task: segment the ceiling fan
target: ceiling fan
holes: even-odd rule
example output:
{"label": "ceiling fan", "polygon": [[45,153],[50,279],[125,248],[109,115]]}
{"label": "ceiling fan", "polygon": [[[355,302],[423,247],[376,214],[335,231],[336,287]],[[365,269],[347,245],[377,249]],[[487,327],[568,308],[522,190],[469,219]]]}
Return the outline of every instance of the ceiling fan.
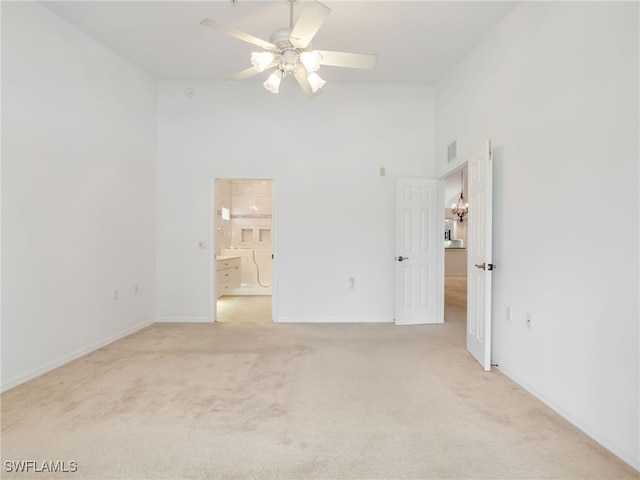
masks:
{"label": "ceiling fan", "polygon": [[290,20],[289,27],[278,29],[270,37],[268,42],[233,28],[221,24],[210,19],[202,20],[202,25],[216,29],[236,38],[260,47],[266,51],[251,53],[252,66],[230,77],[230,80],[243,80],[273,67],[273,72],[263,84],[265,88],[273,93],[278,93],[281,79],[290,74],[294,76],[305,94],[310,96],[322,93],[321,87],[326,83],[317,73],[321,65],[366,69],[373,69],[377,62],[377,55],[334,51],[317,50],[312,47],[311,42],[330,12],[329,8],[316,0],[308,0],[294,26],[293,19],[294,0],[290,0]]}

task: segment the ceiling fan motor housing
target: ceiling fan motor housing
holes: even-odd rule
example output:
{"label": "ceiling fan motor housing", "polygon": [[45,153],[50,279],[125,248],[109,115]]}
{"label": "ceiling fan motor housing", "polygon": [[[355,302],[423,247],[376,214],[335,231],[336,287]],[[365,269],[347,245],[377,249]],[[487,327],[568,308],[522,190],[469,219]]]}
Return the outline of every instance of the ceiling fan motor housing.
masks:
{"label": "ceiling fan motor housing", "polygon": [[[300,54],[302,50],[297,49],[290,41],[291,28],[282,28],[275,31],[270,37],[270,42],[278,47],[280,55],[284,61],[281,67],[285,72],[292,73],[296,70]],[[303,50],[311,50],[311,45],[309,45]]]}
{"label": "ceiling fan motor housing", "polygon": [[290,41],[291,28],[282,28],[275,31],[270,37],[269,41],[273,44],[277,46],[281,50],[287,48],[294,48]]}

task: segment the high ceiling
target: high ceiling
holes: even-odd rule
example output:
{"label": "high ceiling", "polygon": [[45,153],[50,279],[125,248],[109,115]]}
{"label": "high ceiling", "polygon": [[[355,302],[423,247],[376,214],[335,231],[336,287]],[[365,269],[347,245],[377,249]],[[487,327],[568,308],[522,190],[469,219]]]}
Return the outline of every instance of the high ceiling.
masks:
{"label": "high ceiling", "polygon": [[[201,20],[209,18],[265,40],[277,29],[289,26],[290,5],[288,0],[271,0],[249,1],[216,0],[203,2],[181,1],[44,1],[46,7],[158,79],[207,80],[221,81],[250,66],[249,58],[252,51],[260,50],[255,46],[201,25]],[[318,49],[379,54],[376,70],[359,70],[325,66],[319,72],[326,81],[342,82],[404,84],[433,84],[470,49],[504,18],[517,2],[479,1],[323,1],[332,11],[313,40],[313,45]],[[294,23],[305,2],[301,0],[294,2]],[[246,81],[264,80],[265,73]]]}

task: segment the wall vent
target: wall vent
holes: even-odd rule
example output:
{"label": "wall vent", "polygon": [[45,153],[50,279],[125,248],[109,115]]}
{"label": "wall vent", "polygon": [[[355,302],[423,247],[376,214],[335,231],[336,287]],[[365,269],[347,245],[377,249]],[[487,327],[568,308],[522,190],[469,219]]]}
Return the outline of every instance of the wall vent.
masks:
{"label": "wall vent", "polygon": [[457,141],[455,140],[450,144],[448,145],[448,149],[447,158],[448,162],[450,162],[456,159],[457,155]]}

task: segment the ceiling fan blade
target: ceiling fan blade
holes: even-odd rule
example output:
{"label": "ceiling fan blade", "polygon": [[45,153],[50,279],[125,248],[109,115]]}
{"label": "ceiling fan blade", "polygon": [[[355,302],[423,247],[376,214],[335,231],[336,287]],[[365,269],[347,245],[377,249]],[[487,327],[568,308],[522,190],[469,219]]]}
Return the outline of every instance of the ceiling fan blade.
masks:
{"label": "ceiling fan blade", "polygon": [[299,17],[290,34],[290,42],[297,48],[303,49],[307,47],[327,17],[331,10],[326,6],[315,0],[309,0],[306,3]]}
{"label": "ceiling fan blade", "polygon": [[210,19],[206,19],[201,22],[202,25],[219,30],[229,35],[244,41],[268,50],[278,50],[277,46],[267,41],[258,38],[233,28],[224,25]]}
{"label": "ceiling fan blade", "polygon": [[231,76],[231,77],[227,78],[232,81],[238,81],[246,79],[251,77],[259,73],[259,72],[256,68],[252,66]]}
{"label": "ceiling fan blade", "polygon": [[[262,72],[253,66],[236,73],[227,79],[233,81],[238,81],[246,79],[251,77]],[[261,71],[265,71],[277,65],[279,62],[275,61]]]}
{"label": "ceiling fan blade", "polygon": [[301,68],[295,71],[294,75],[300,86],[304,92],[308,96],[316,96],[322,94],[322,89],[319,89],[315,92],[313,92],[308,80],[307,79],[307,73],[305,69]]}
{"label": "ceiling fan blade", "polygon": [[320,62],[321,65],[325,65],[351,68],[370,69],[375,68],[377,61],[377,55],[373,54],[367,54],[331,51],[317,50],[320,54],[322,58]]}

